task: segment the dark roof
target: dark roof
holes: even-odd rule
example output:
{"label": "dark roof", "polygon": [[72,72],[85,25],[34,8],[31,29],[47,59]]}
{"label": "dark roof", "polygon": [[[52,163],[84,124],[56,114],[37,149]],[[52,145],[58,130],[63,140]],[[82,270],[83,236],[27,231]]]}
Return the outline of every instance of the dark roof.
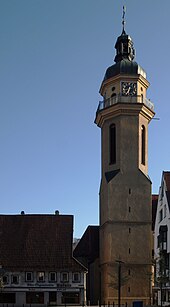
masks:
{"label": "dark roof", "polygon": [[164,171],[163,173],[165,181],[166,181],[166,186],[168,191],[169,190],[170,192],[170,172],[168,171]]}
{"label": "dark roof", "polygon": [[116,63],[108,68],[106,71],[103,81],[107,80],[115,76],[121,74],[126,75],[136,75],[141,74],[145,79],[146,77],[146,73],[143,68],[138,65],[134,60],[133,62],[135,55],[135,50],[133,44],[132,38],[128,35],[126,33],[124,29],[123,28],[122,34],[118,37],[115,45],[116,53],[115,59],[114,59]]}
{"label": "dark roof", "polygon": [[76,247],[73,254],[74,256],[75,257],[79,259],[80,258],[86,258],[86,259],[88,263],[92,262],[97,258],[99,257],[99,226],[88,226],[82,237]]}
{"label": "dark roof", "polygon": [[152,196],[152,230],[154,230],[155,226],[156,214],[157,210],[158,200],[159,195],[155,194],[153,195]]}
{"label": "dark roof", "polygon": [[137,75],[138,73],[138,65],[137,63],[133,61],[129,61],[128,59],[124,59],[107,68],[104,79],[105,80],[109,79],[115,76],[115,75],[124,74]]}
{"label": "dark roof", "polygon": [[57,270],[61,269],[83,270],[83,268],[72,256],[73,221],[73,216],[69,215],[42,215],[34,214],[36,215],[29,214],[31,215],[0,215],[0,263],[4,269],[13,270],[22,270],[26,269],[39,270]]}
{"label": "dark roof", "polygon": [[163,171],[164,181],[165,179],[167,191],[166,192],[167,199],[169,208],[170,211],[170,172],[168,171]]}
{"label": "dark roof", "polygon": [[116,53],[115,59],[114,59],[116,63],[122,60],[123,59],[127,59],[131,61],[133,61],[133,60],[135,56],[135,50],[133,44],[132,38],[128,35],[126,33],[124,29],[123,28],[122,34],[118,37],[115,45]]}

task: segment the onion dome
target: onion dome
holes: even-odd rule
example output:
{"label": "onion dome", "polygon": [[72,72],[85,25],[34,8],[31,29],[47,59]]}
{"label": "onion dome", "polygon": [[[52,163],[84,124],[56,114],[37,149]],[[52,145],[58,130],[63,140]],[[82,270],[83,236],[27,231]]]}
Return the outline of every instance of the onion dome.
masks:
{"label": "onion dome", "polygon": [[124,74],[133,75],[140,74],[144,76],[146,79],[146,72],[134,61],[133,61],[135,57],[135,50],[133,44],[132,38],[127,34],[126,33],[124,28],[125,22],[124,17],[125,13],[125,9],[123,9],[123,22],[122,20],[123,28],[122,33],[117,39],[115,46],[116,51],[116,55],[114,60],[115,64],[109,67],[106,71],[104,79],[105,80],[109,79],[119,74]]}

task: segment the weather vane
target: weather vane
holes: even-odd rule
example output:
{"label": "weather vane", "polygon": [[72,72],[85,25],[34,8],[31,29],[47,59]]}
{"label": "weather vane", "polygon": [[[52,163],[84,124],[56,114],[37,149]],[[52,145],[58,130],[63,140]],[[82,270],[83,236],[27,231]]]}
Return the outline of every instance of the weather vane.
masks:
{"label": "weather vane", "polygon": [[125,31],[124,26],[125,28],[125,15],[126,11],[126,7],[124,4],[123,8],[123,12],[122,21],[123,29],[122,33],[126,32]]}

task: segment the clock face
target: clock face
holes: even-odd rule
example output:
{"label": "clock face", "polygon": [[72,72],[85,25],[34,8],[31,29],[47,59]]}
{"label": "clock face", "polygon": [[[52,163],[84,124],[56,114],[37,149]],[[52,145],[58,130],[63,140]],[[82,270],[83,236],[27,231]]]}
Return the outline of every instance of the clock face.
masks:
{"label": "clock face", "polygon": [[125,96],[135,96],[137,93],[137,83],[135,82],[123,82],[121,83],[122,89],[122,95]]}

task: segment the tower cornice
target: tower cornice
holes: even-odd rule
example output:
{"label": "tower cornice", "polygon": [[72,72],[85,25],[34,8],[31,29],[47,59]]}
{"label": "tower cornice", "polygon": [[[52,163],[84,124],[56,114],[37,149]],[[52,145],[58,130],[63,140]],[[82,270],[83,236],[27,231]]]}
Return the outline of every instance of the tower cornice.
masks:
{"label": "tower cornice", "polygon": [[98,112],[97,111],[95,122],[101,129],[105,121],[114,117],[122,115],[135,116],[139,116],[140,113],[143,116],[150,122],[152,118],[153,118],[155,114],[152,110],[142,103],[118,103],[113,105]]}

